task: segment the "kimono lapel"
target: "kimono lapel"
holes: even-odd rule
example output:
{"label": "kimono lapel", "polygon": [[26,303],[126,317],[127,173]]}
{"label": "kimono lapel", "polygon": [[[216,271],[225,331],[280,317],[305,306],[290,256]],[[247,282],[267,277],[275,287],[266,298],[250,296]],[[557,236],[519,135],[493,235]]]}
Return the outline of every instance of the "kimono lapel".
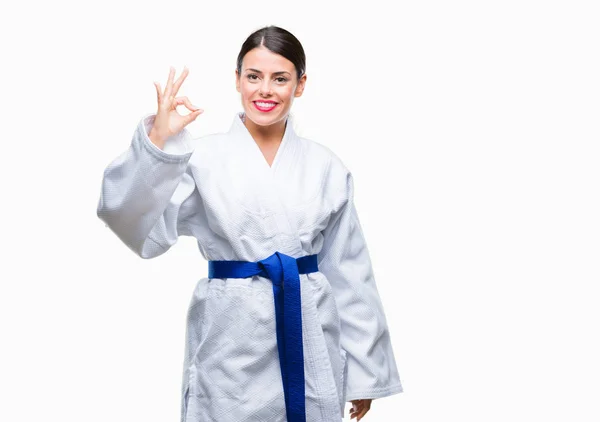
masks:
{"label": "kimono lapel", "polygon": [[288,182],[294,178],[286,177],[296,166],[300,149],[300,142],[293,128],[293,116],[288,115],[284,134],[271,166],[269,166],[262,152],[243,122],[244,112],[240,112],[235,115],[229,134],[233,142],[234,149],[241,154],[242,159],[238,162],[244,167],[243,174],[253,179],[253,194],[259,195],[263,200],[262,208],[266,210],[264,216],[266,224],[270,224],[278,230],[278,251],[296,257],[304,256],[300,239],[297,231],[291,223],[284,203],[286,195],[282,194],[283,190],[294,190],[298,187]]}
{"label": "kimono lapel", "polygon": [[268,163],[259,147],[242,121],[245,117],[244,112],[238,112],[234,118],[230,131],[235,137],[239,143],[238,147],[242,148],[248,155],[247,157],[248,161],[256,161],[255,166],[264,170],[268,173],[275,174],[280,162],[285,159],[281,158],[290,152],[286,150],[295,150],[296,135],[293,129],[293,117],[288,114],[285,131],[271,166]]}

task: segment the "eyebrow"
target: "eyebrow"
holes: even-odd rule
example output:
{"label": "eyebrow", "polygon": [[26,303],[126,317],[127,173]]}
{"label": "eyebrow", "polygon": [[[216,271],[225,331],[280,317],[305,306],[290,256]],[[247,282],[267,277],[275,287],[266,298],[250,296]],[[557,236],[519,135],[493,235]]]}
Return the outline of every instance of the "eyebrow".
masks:
{"label": "eyebrow", "polygon": [[[247,71],[251,71],[262,74],[262,72],[260,70],[251,68],[249,68],[245,70]],[[285,71],[278,71],[273,73],[274,75],[285,74],[290,74],[289,72]]]}

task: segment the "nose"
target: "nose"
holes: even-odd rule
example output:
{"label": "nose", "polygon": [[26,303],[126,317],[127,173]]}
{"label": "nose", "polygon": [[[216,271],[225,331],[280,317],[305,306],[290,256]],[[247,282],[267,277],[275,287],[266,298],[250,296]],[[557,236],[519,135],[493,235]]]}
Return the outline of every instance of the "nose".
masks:
{"label": "nose", "polygon": [[271,92],[271,89],[270,82],[265,78],[259,89],[259,91],[260,95],[266,97],[270,96]]}

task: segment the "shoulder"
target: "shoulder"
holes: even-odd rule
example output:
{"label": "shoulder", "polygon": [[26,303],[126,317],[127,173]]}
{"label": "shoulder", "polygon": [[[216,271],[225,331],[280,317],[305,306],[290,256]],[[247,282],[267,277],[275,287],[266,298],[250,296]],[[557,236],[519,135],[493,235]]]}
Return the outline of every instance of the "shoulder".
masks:
{"label": "shoulder", "polygon": [[350,170],[339,156],[329,147],[318,141],[305,138],[301,138],[310,159],[310,166],[314,168],[313,164],[322,166],[322,172],[324,179],[324,186],[326,191],[333,195],[337,192],[346,195],[350,193],[352,183],[352,174]]}
{"label": "shoulder", "polygon": [[299,137],[304,145],[305,151],[312,157],[318,157],[326,161],[331,170],[338,172],[349,172],[349,170],[339,156],[330,148],[321,142],[319,141],[302,137]]}

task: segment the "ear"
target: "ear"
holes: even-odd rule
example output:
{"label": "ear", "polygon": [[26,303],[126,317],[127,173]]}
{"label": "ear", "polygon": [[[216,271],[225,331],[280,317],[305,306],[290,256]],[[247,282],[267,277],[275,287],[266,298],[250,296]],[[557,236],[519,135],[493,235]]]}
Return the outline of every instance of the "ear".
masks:
{"label": "ear", "polygon": [[300,79],[298,82],[297,87],[296,87],[294,96],[296,97],[300,97],[302,94],[304,90],[307,77],[306,72]]}
{"label": "ear", "polygon": [[240,74],[239,76],[238,71],[236,68],[235,72],[236,78],[236,89],[239,93],[240,91]]}

